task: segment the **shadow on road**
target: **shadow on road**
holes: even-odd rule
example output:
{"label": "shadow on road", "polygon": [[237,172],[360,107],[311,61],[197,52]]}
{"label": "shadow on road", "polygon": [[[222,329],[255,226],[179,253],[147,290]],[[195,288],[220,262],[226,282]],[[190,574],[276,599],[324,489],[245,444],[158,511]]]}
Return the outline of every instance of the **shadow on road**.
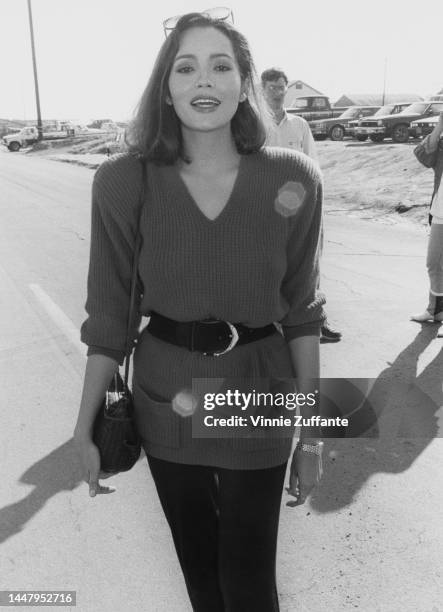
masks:
{"label": "shadow on road", "polygon": [[34,464],[20,477],[19,482],[29,485],[34,485],[34,489],[23,499],[0,509],[0,544],[4,542],[10,537],[23,530],[30,519],[41,510],[52,497],[62,491],[71,491],[80,485],[85,485],[85,496],[87,490],[82,477],[82,470],[72,438]]}
{"label": "shadow on road", "polygon": [[71,491],[83,482],[81,467],[74,446],[73,440],[71,439],[31,466],[20,478],[19,482],[30,485],[34,485],[34,489],[23,499],[0,509],[0,544],[22,530],[30,519],[41,510],[50,498],[62,491]]}
{"label": "shadow on road", "polygon": [[[425,324],[415,338],[380,375],[371,386],[370,391],[359,408],[354,412],[350,427],[343,438],[329,438],[325,440],[324,457],[324,474],[322,482],[311,502],[312,506],[319,512],[332,512],[351,504],[360,490],[372,475],[379,473],[398,474],[408,469],[433,439],[443,435],[443,417],[436,414],[443,403],[443,349],[417,377],[418,360],[423,352],[436,337],[438,326]],[[435,476],[429,474],[430,480]]]}

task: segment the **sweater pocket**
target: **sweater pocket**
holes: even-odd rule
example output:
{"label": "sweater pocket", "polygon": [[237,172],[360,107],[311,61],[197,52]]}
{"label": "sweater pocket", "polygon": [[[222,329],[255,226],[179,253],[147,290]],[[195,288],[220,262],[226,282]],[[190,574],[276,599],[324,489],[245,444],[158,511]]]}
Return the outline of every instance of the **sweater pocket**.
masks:
{"label": "sweater pocket", "polygon": [[172,448],[180,448],[182,445],[182,429],[181,425],[183,418],[173,411],[171,402],[155,399],[145,390],[137,386],[134,389],[135,411],[135,418],[139,434],[141,438],[157,446],[162,446]]}

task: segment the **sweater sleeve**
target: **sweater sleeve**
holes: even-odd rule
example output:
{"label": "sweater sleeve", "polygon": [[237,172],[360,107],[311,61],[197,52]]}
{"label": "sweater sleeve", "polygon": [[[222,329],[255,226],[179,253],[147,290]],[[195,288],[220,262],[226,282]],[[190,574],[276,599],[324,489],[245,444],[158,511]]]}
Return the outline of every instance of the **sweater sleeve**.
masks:
{"label": "sweater sleeve", "polygon": [[414,154],[419,162],[428,168],[434,168],[436,164],[438,155],[439,146],[439,142],[433,147],[431,147],[429,135],[413,149]]}
{"label": "sweater sleeve", "polygon": [[315,163],[309,162],[311,170],[301,190],[294,189],[302,201],[297,211],[290,219],[292,225],[287,245],[287,270],[281,288],[282,294],[289,305],[289,311],[281,321],[284,335],[287,342],[297,337],[309,335],[319,335],[322,322],[327,318],[322,308],[326,301],[324,295],[318,291],[319,281],[319,265],[322,237],[322,185],[321,174]]}
{"label": "sweater sleeve", "polygon": [[[132,264],[138,216],[141,181],[141,167],[139,162],[126,156],[119,156],[102,164],[95,175],[92,188],[92,202],[90,256],[87,289],[87,299],[85,307],[88,317],[81,327],[81,339],[89,347],[88,354],[102,354],[114,358],[121,364],[124,360],[130,296]],[[140,321],[139,309],[140,299],[140,285],[138,284],[136,293],[135,314],[132,323],[131,338],[135,338]]]}

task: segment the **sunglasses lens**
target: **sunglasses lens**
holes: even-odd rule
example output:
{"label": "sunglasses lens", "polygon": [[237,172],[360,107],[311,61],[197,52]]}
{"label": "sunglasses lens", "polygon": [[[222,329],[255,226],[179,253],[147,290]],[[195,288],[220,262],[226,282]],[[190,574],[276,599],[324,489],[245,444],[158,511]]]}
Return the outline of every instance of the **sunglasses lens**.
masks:
{"label": "sunglasses lens", "polygon": [[208,16],[213,19],[218,20],[228,20],[230,17],[232,20],[232,13],[230,9],[226,7],[214,7],[216,8],[209,9],[203,12],[203,14]]}
{"label": "sunglasses lens", "polygon": [[165,31],[169,31],[173,30],[176,26],[178,22],[181,17],[181,15],[178,16],[170,17],[163,22],[163,27]]}

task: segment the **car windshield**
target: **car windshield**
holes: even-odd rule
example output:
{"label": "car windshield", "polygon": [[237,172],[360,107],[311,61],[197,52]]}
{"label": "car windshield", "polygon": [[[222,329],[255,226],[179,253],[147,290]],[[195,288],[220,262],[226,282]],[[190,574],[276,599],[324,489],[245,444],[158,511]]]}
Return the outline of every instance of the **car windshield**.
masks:
{"label": "car windshield", "polygon": [[384,105],[386,106],[382,106],[379,110],[375,112],[373,116],[376,116],[387,115],[391,114],[393,107],[392,105]]}
{"label": "car windshield", "polygon": [[360,112],[361,112],[359,108],[352,107],[344,111],[340,116],[340,118],[353,118],[358,116]]}
{"label": "car windshield", "polygon": [[402,111],[401,110],[401,114],[420,114],[424,113],[428,105],[425,103],[413,103]]}

